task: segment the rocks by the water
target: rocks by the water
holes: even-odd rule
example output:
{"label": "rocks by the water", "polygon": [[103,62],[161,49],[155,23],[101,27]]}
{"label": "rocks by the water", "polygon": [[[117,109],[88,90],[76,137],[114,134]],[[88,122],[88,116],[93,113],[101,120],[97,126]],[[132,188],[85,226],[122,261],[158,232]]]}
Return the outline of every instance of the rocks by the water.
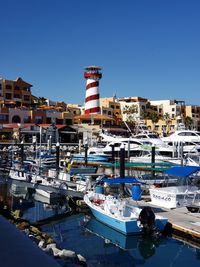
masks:
{"label": "rocks by the water", "polygon": [[5,210],[8,211],[5,216],[4,212],[3,214],[5,218],[6,217],[11,223],[15,224],[18,229],[22,231],[46,253],[50,256],[53,256],[58,262],[61,266],[66,267],[71,266],[69,267],[87,266],[87,264],[85,258],[81,255],[73,251],[65,249],[59,249],[54,241],[50,236],[45,233],[41,232],[41,231],[38,227],[31,225],[28,221],[21,219],[21,214],[17,211],[10,214],[9,210],[4,208],[3,211]]}
{"label": "rocks by the water", "polygon": [[29,228],[30,226],[30,224],[28,222],[24,221],[16,223],[16,227],[21,230],[24,230]]}
{"label": "rocks by the water", "polygon": [[59,262],[62,262],[62,266],[65,266],[65,263],[68,262],[72,262],[72,263],[77,265],[78,266],[87,266],[85,258],[82,255],[78,254],[77,254],[73,251],[65,249],[61,249],[57,248],[56,243],[52,243],[52,244],[45,245],[45,241],[40,241],[38,245],[41,249],[49,255],[53,255],[55,258],[59,258],[61,261]]}

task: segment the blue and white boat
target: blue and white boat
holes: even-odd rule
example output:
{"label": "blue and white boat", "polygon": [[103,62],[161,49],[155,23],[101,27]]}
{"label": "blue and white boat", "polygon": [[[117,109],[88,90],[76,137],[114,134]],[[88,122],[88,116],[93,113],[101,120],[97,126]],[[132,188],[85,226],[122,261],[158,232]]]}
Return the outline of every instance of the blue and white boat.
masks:
{"label": "blue and white boat", "polygon": [[72,168],[71,166],[69,171],[70,175],[83,174],[94,174],[96,173],[98,168],[93,166],[73,166]]}
{"label": "blue and white boat", "polygon": [[[143,209],[140,208],[132,204],[125,199],[117,198],[115,196],[100,194],[102,193],[97,193],[93,191],[89,191],[88,193],[84,195],[84,200],[90,209],[95,218],[100,221],[112,228],[126,235],[139,234],[143,232],[144,225],[142,224],[142,220],[140,220],[141,213]],[[159,231],[163,231],[168,221],[167,218],[157,215],[156,216],[153,212],[153,216],[155,216],[155,220],[150,227],[156,227]],[[150,211],[152,209],[149,207]]]}
{"label": "blue and white boat", "polygon": [[[108,155],[101,155],[89,154],[91,155],[87,155],[87,161],[90,162],[107,162],[111,159],[110,158]],[[74,154],[72,157],[72,161],[77,162],[85,162],[86,158],[84,154]]]}

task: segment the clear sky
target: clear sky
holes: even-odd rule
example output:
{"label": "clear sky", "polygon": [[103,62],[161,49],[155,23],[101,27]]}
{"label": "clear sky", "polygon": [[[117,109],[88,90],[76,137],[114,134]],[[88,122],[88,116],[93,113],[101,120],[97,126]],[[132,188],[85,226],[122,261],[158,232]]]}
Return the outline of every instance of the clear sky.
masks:
{"label": "clear sky", "polygon": [[83,76],[84,66],[95,65],[102,67],[103,76],[99,88],[101,97],[109,97],[115,94],[119,97],[139,96],[154,100],[168,99],[185,100],[187,104],[193,104],[200,105],[200,0],[89,0],[1,0],[0,17],[0,78],[13,80],[19,77],[32,84],[32,93],[37,96],[46,97],[56,101],[63,101],[67,103],[77,103],[82,105],[84,103],[86,82]]}

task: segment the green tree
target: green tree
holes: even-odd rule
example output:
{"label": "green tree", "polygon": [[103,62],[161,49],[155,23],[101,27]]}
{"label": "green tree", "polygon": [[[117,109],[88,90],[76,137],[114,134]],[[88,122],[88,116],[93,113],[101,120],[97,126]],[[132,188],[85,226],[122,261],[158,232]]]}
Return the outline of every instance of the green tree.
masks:
{"label": "green tree", "polygon": [[44,97],[38,97],[37,102],[38,106],[47,105],[47,99]]}
{"label": "green tree", "polygon": [[163,117],[165,121],[167,131],[171,130],[170,129],[170,121],[171,123],[170,114],[169,113],[165,113]]}
{"label": "green tree", "polygon": [[152,122],[155,130],[155,122],[156,124],[159,120],[158,114],[155,112],[150,112],[149,114],[149,118]]}
{"label": "green tree", "polygon": [[124,114],[128,115],[126,116],[126,120],[129,124],[133,125],[135,121],[135,116],[134,116],[137,112],[138,114],[138,109],[137,105],[134,105],[134,104],[130,106],[129,105],[125,105],[123,109],[123,114]]}
{"label": "green tree", "polygon": [[193,121],[191,117],[187,116],[184,118],[184,123],[186,128],[189,129],[190,129],[193,123]]}

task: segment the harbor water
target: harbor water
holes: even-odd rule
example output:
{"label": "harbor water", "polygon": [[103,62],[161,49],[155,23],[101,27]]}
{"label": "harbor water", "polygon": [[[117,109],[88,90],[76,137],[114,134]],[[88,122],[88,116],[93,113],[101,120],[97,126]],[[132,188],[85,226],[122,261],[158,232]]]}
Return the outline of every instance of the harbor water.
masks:
{"label": "harbor water", "polygon": [[[23,218],[33,222],[40,221],[46,219],[45,223],[41,227],[42,231],[50,235],[56,242],[59,247],[75,251],[85,257],[89,267],[112,267],[155,266],[170,267],[168,266],[179,267],[177,266],[186,267],[186,266],[195,267],[200,266],[200,248],[196,245],[192,244],[188,241],[182,241],[178,238],[165,236],[162,235],[158,237],[126,236],[104,225],[93,218],[89,211],[81,212],[74,211],[68,214],[68,204],[62,201],[56,203],[45,203],[44,200],[36,198],[34,192],[30,192],[25,188],[13,186],[12,182],[8,183],[2,182],[0,185],[0,199],[1,207],[7,207],[13,212],[20,211]],[[64,216],[58,220],[54,221],[50,220],[52,216],[58,215],[63,214]]]}

